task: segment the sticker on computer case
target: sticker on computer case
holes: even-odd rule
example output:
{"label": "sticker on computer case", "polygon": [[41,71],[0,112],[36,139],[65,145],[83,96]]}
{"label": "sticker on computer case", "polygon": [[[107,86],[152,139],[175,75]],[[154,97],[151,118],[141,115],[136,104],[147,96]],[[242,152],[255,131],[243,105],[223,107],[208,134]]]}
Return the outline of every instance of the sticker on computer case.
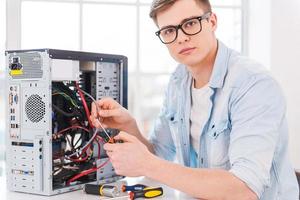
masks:
{"label": "sticker on computer case", "polygon": [[15,76],[22,75],[23,74],[23,70],[11,70],[10,73],[11,76]]}
{"label": "sticker on computer case", "polygon": [[21,60],[19,56],[14,56],[10,58],[9,62],[10,74],[11,76],[15,76],[22,75],[23,73],[23,67],[21,63]]}

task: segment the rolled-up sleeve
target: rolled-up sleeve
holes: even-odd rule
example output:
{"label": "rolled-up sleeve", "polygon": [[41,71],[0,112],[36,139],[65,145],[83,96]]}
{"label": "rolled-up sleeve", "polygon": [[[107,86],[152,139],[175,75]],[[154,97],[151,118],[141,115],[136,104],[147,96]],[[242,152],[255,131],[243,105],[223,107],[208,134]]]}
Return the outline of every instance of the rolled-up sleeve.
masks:
{"label": "rolled-up sleeve", "polygon": [[277,142],[279,138],[279,128],[285,117],[286,106],[285,101],[280,88],[274,79],[267,75],[254,75],[248,80],[246,80],[238,90],[236,95],[230,108],[230,113],[232,128],[230,138],[229,156],[231,164],[230,172],[247,184],[248,187],[256,193],[259,198],[264,191],[270,184],[270,172]]}
{"label": "rolled-up sleeve", "polygon": [[166,92],[163,105],[160,111],[158,118],[157,118],[153,127],[149,135],[149,140],[152,145],[153,145],[154,151],[156,155],[167,160],[172,161],[174,160],[176,154],[176,150],[174,142],[171,134],[169,125],[168,124],[168,119],[166,118],[167,106],[168,97],[168,93]]}

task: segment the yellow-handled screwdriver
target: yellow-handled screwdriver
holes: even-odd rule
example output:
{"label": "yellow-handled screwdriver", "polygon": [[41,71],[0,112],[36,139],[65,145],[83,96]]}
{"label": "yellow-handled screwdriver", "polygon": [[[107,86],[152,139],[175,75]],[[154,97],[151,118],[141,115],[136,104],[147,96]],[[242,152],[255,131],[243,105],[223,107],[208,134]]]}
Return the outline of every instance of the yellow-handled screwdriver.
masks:
{"label": "yellow-handled screwdriver", "polygon": [[129,193],[130,199],[131,200],[133,200],[137,198],[147,198],[145,199],[157,197],[163,195],[163,191],[162,187],[158,187],[156,188],[146,188],[142,190],[138,191],[133,191]]}

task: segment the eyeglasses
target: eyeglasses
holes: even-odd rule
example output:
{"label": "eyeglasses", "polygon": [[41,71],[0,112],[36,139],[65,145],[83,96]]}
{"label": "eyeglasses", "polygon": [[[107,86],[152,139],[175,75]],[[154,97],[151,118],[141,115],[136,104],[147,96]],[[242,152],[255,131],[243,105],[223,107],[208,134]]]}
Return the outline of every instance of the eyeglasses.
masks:
{"label": "eyeglasses", "polygon": [[193,35],[195,35],[201,32],[202,30],[202,26],[201,22],[203,19],[207,19],[210,17],[211,13],[212,12],[208,12],[204,14],[204,15],[196,17],[189,18],[185,20],[180,24],[176,26],[172,26],[172,25],[165,27],[154,33],[158,36],[162,43],[167,44],[169,44],[173,42],[177,39],[178,35],[178,30],[181,29],[184,34],[192,36]]}

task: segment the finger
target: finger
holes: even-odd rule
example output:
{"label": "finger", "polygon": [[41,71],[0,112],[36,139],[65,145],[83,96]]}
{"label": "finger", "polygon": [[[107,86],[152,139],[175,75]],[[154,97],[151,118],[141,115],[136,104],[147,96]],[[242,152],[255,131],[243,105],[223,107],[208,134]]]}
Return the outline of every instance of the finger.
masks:
{"label": "finger", "polygon": [[[100,128],[106,129],[110,127],[107,125],[107,124],[101,123],[102,127]],[[99,122],[99,124],[100,124],[100,123]]]}
{"label": "finger", "polygon": [[90,118],[90,119],[92,123],[96,128],[100,128],[100,124],[98,120],[91,115]]}
{"label": "finger", "polygon": [[101,130],[109,128],[111,128],[105,123],[99,121],[103,121],[103,120],[96,119],[92,117],[90,118],[92,122],[92,123],[96,128]]}
{"label": "finger", "polygon": [[106,151],[106,154],[111,158],[113,154],[113,152],[111,151]]}
{"label": "finger", "polygon": [[93,121],[94,121],[98,119],[100,117],[96,116],[98,115],[94,113],[90,113],[92,114],[88,117]]}
{"label": "finger", "polygon": [[119,140],[123,140],[125,142],[133,142],[137,140],[137,139],[136,137],[129,134],[125,132],[121,131],[119,134],[114,137],[114,139]]}
{"label": "finger", "polygon": [[112,151],[116,150],[117,146],[116,144],[106,143],[103,145],[104,150],[108,151]]}
{"label": "finger", "polygon": [[118,109],[113,109],[109,110],[100,110],[99,112],[99,116],[104,117],[112,117],[119,116],[120,114],[120,110]]}
{"label": "finger", "polygon": [[97,113],[96,105],[93,101],[92,106],[91,115],[96,118],[97,118],[98,114]]}
{"label": "finger", "polygon": [[107,109],[110,105],[114,105],[115,103],[115,101],[110,97],[105,97],[97,101],[97,105],[101,108],[107,107]]}

